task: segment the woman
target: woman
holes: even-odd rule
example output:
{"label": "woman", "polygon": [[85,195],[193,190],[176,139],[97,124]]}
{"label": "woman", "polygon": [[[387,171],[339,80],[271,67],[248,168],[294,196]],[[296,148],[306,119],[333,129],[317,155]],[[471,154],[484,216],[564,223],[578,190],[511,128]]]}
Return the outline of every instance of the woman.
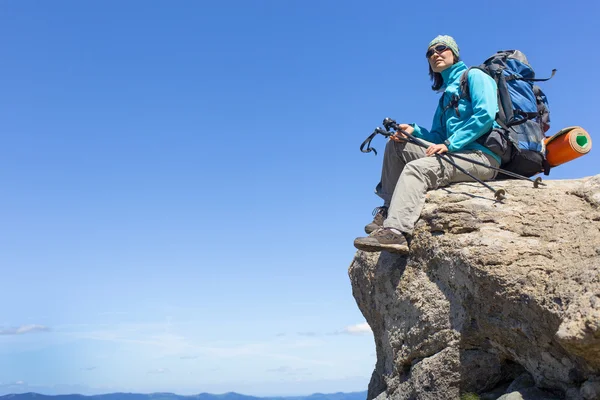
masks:
{"label": "woman", "polygon": [[[496,84],[492,78],[479,69],[470,69],[467,77],[470,89],[470,100],[460,92],[460,78],[469,68],[459,59],[459,49],[452,36],[440,35],[430,42],[426,53],[433,90],[443,90],[443,95],[434,116],[431,131],[414,124],[400,124],[401,129],[427,142],[429,147],[425,149],[406,140],[404,135],[399,132],[390,137],[385,149],[381,180],[375,191],[384,201],[384,206],[376,208],[375,219],[365,227],[368,237],[357,238],[354,243],[356,248],[366,251],[387,251],[405,254],[408,250],[408,242],[425,201],[426,191],[456,182],[471,181],[470,177],[448,163],[438,158],[434,154],[457,153],[490,166],[499,167],[500,157],[476,141],[496,126],[495,117],[498,109]],[[494,170],[465,161],[453,158],[455,163],[481,180],[492,180],[496,174]]]}

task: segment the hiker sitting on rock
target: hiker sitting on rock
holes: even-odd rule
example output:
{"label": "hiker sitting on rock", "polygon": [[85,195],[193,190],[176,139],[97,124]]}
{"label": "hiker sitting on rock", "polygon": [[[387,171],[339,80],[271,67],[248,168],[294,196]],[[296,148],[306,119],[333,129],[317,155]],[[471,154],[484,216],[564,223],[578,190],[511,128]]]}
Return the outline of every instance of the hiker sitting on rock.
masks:
{"label": "hiker sitting on rock", "polygon": [[459,153],[463,156],[494,167],[499,167],[500,158],[476,140],[496,126],[495,119],[498,109],[497,86],[493,79],[481,70],[473,69],[468,72],[470,100],[461,94],[460,77],[468,68],[459,58],[459,48],[451,36],[439,36],[430,42],[426,53],[433,91],[443,90],[443,94],[433,118],[431,132],[417,125],[400,124],[400,129],[428,142],[429,147],[425,149],[407,141],[401,132],[397,132],[387,143],[383,160],[381,180],[376,189],[376,194],[384,200],[383,206],[376,208],[374,220],[364,228],[369,237],[358,238],[353,242],[356,248],[366,251],[387,251],[399,253],[408,253],[407,237],[411,235],[425,201],[426,191],[457,182],[472,181],[470,177],[452,165],[433,155],[448,153],[454,162],[474,176],[482,180],[492,180],[496,174],[494,170],[452,157],[451,153]]}

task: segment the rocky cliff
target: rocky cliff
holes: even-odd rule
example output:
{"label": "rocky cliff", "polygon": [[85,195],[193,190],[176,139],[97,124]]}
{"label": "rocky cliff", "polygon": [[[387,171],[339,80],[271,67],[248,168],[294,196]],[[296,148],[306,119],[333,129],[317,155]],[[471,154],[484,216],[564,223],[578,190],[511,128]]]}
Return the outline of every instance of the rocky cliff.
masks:
{"label": "rocky cliff", "polygon": [[368,399],[429,399],[436,400],[470,398],[467,393],[476,393],[480,399],[600,399],[600,175],[577,180],[546,181],[546,186],[535,189],[526,181],[494,182],[494,186],[506,188],[507,199],[500,203],[493,200],[493,194],[477,184],[465,183],[430,192],[416,229],[409,256],[357,251],[349,270],[354,298],[373,331],[376,345],[377,361],[369,387]]}

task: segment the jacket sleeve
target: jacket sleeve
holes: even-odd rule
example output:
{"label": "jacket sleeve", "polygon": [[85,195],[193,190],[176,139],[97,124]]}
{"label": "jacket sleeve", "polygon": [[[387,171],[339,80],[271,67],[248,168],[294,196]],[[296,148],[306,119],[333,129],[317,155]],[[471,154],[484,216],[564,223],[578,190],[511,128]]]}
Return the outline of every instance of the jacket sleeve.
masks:
{"label": "jacket sleeve", "polygon": [[449,137],[445,143],[450,151],[458,151],[470,143],[476,140],[492,128],[498,108],[497,91],[497,86],[494,80],[482,71],[475,69],[469,71],[467,78],[468,78],[473,115],[460,123]]}
{"label": "jacket sleeve", "polygon": [[432,143],[437,144],[443,143],[444,139],[443,131],[440,123],[441,109],[439,104],[437,108],[433,118],[431,131],[428,131],[427,129],[416,124],[411,124],[415,130],[413,135],[420,138]]}

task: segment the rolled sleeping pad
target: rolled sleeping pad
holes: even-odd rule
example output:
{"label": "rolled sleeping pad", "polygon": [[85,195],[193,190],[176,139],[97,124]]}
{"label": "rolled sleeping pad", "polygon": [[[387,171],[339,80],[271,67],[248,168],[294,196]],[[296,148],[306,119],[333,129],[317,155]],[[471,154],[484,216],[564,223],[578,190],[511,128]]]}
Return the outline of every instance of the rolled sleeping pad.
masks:
{"label": "rolled sleeping pad", "polygon": [[591,138],[587,132],[582,128],[578,126],[571,126],[563,129],[554,135],[545,139],[546,153],[546,158],[552,168],[575,159],[586,154],[591,150],[592,144]]}

